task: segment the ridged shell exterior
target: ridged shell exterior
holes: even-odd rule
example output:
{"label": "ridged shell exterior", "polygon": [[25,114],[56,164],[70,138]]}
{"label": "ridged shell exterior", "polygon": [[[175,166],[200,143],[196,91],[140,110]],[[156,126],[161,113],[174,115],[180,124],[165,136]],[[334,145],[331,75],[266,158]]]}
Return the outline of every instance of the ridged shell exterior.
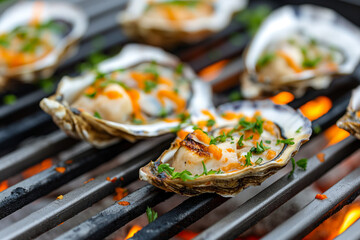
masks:
{"label": "ridged shell exterior", "polygon": [[[51,52],[41,59],[33,63],[24,65],[6,70],[5,72],[1,73],[4,78],[9,79],[14,79],[29,83],[34,82],[40,79],[50,77],[56,69],[60,62],[74,51],[76,44],[86,31],[88,24],[87,18],[83,11],[71,4],[63,2],[42,2],[43,8],[40,16],[40,21],[46,21],[54,19],[63,21],[68,23],[72,26],[69,31],[60,41]],[[1,33],[10,31],[20,25],[27,24],[33,18],[34,10],[34,4],[39,4],[35,2],[22,2],[13,6],[4,12],[0,19],[0,31]]]}
{"label": "ridged shell exterior", "polygon": [[247,6],[247,0],[226,1],[220,0],[210,0],[214,7],[214,14],[210,17],[186,22],[188,23],[183,23],[181,28],[177,29],[168,25],[162,26],[157,25],[156,22],[148,21],[141,21],[141,18],[148,5],[148,0],[131,0],[126,9],[119,14],[118,20],[122,28],[127,35],[133,38],[152,45],[164,47],[171,47],[180,43],[190,43],[199,41],[210,35],[220,31],[226,27],[230,22],[234,14]]}
{"label": "ridged shell exterior", "polygon": [[360,86],[353,90],[353,91],[351,99],[349,105],[348,105],[346,114],[337,121],[337,126],[349,132],[357,138],[360,139],[360,113],[359,115],[360,107]]}
{"label": "ridged shell exterior", "polygon": [[[316,89],[323,89],[328,87],[331,82],[333,75],[342,74],[351,74],[354,70],[358,63],[360,58],[360,32],[358,27],[348,21],[333,10],[313,5],[302,5],[300,6],[286,6],[276,10],[265,20],[248,48],[245,52],[244,57],[245,72],[241,78],[242,84],[242,90],[245,97],[250,98],[255,98],[268,93],[272,93],[285,90],[294,92],[298,96],[303,95],[308,87],[312,87]],[[256,70],[257,61],[270,42],[275,42],[295,32],[300,32],[330,46],[334,46],[340,49],[344,57],[344,61],[339,64],[337,72],[319,75],[316,71],[305,71],[294,75],[291,81],[280,85],[275,85],[271,83],[262,83],[258,81]]]}
{"label": "ridged shell exterior", "polygon": [[[43,99],[40,104],[41,108],[53,117],[54,122],[68,134],[68,135],[85,140],[98,147],[103,147],[108,145],[120,138],[124,138],[130,141],[135,141],[136,139],[153,137],[168,133],[180,123],[174,121],[172,123],[161,121],[150,124],[137,125],[120,123],[99,119],[86,112],[80,112],[69,107],[81,91],[92,83],[95,77],[94,73],[89,73],[75,78],[64,77],[61,81],[54,96]],[[137,44],[129,44],[123,48],[119,54],[99,64],[98,69],[102,72],[107,73],[121,68],[125,69],[140,63],[145,62],[155,61],[160,64],[176,67],[181,62],[176,57],[158,48]],[[207,84],[198,79],[196,75],[190,67],[184,65],[183,72],[183,76],[188,79],[192,80],[192,96],[188,104],[188,109],[190,113],[200,111],[200,108],[212,108],[211,95],[211,89]]]}
{"label": "ridged shell exterior", "polygon": [[[276,105],[269,101],[240,101],[222,105],[218,109],[219,114],[223,113],[227,111],[242,113],[251,117],[257,111],[261,111],[263,117],[275,123],[281,128],[283,136],[287,138],[294,138],[295,145],[288,145],[282,152],[277,161],[273,160],[256,166],[250,166],[240,170],[229,173],[217,174],[202,176],[194,180],[188,181],[183,181],[179,179],[172,179],[166,175],[157,173],[157,165],[168,162],[174,155],[178,148],[174,144],[158,158],[155,162],[151,162],[140,170],[140,179],[144,180],[164,190],[178,193],[183,195],[192,196],[204,193],[216,193],[223,196],[233,196],[249,186],[255,185],[259,185],[270,176],[285,166],[289,162],[290,158],[296,154],[302,144],[308,141],[312,133],[311,122],[299,112],[286,105]],[[223,122],[225,127],[227,122]]]}

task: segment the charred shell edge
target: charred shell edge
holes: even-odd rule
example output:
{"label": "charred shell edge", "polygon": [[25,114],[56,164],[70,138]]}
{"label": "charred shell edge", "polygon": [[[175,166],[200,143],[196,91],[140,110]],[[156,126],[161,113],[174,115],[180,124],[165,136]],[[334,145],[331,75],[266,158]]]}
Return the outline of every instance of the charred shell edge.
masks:
{"label": "charred shell edge", "polygon": [[[291,132],[293,130],[295,145],[286,145],[282,151],[282,156],[287,155],[286,158],[280,157],[283,161],[279,162],[272,160],[271,162],[253,167],[249,167],[235,172],[222,174],[203,176],[195,180],[185,182],[179,179],[170,179],[166,174],[158,175],[157,168],[163,158],[168,154],[173,154],[177,151],[173,146],[162,154],[155,162],[151,162],[139,170],[140,179],[148,182],[158,187],[167,191],[171,191],[188,196],[192,196],[207,192],[212,192],[217,193],[223,196],[233,196],[241,191],[245,188],[252,185],[259,185],[267,178],[286,165],[289,161],[298,151],[302,144],[308,141],[312,133],[311,122],[299,112],[286,105],[276,105],[269,101],[240,101],[221,105],[218,109],[219,114],[225,111],[243,112],[242,109],[252,109],[253,114],[255,110],[270,109],[277,110],[277,117],[281,116],[281,112],[290,114],[302,122],[302,128],[300,133],[295,133],[297,126],[291,126]],[[279,125],[284,136],[288,138],[290,129],[286,129]],[[276,123],[277,121],[268,117],[264,117]],[[260,171],[258,171],[259,168],[264,168]]]}
{"label": "charred shell edge", "polygon": [[351,134],[355,136],[356,138],[360,139],[360,121],[359,117],[356,116],[357,111],[360,111],[360,86],[359,86],[354,90],[353,91],[352,96],[349,104],[347,108],[347,111],[344,116],[340,118],[337,122],[337,126],[347,131]]}
{"label": "charred shell edge", "polygon": [[[88,24],[88,19],[81,9],[72,4],[63,2],[44,2],[44,9],[40,20],[55,19],[59,19],[71,24],[70,32],[57,44],[51,53],[50,53],[42,59],[34,63],[21,66],[12,69],[6,73],[6,78],[17,79],[24,82],[33,82],[41,78],[50,77],[62,59],[68,56],[75,48],[76,44],[86,31]],[[32,15],[34,2],[21,2],[6,10],[0,19],[0,32],[9,31],[15,27],[29,21],[29,19]]]}
{"label": "charred shell edge", "polygon": [[[334,11],[326,8],[313,5],[303,5],[299,6],[286,6],[274,11],[263,23],[255,37],[244,54],[244,60],[246,71],[252,81],[258,83],[256,69],[256,62],[259,56],[267,45],[269,40],[274,40],[275,36],[280,37],[289,31],[289,28],[298,28],[307,33],[335,46],[338,46],[344,53],[345,61],[339,65],[339,71],[319,76],[321,77],[338,74],[349,74],[353,72],[360,58],[360,50],[359,46],[360,32],[357,26],[356,26]],[[309,82],[313,81],[315,76],[310,71],[303,75],[299,74],[297,81],[304,81]],[[331,26],[332,37],[326,36],[330,30],[321,31],[325,25]],[[343,36],[341,40],[338,39],[339,36]],[[275,25],[279,27],[276,28],[272,27]],[[289,20],[293,18],[293,23]],[[325,88],[329,84],[324,84]],[[288,24],[284,24],[287,20]]]}
{"label": "charred shell edge", "polygon": [[[120,138],[124,138],[130,141],[135,141],[136,139],[153,137],[168,133],[180,123],[175,122],[173,123],[162,122],[151,124],[138,125],[117,123],[97,118],[85,112],[80,112],[75,109],[70,108],[68,99],[72,102],[74,97],[68,90],[78,84],[83,84],[90,85],[95,77],[92,73],[90,73],[74,78],[64,77],[58,86],[56,93],[52,96],[48,98],[44,98],[40,103],[41,108],[53,117],[54,122],[68,134],[74,137],[82,139],[87,141],[98,147],[102,147],[106,146]],[[142,62],[148,62],[155,59],[158,63],[176,66],[180,62],[176,57],[158,48],[137,44],[130,44],[124,47],[118,55],[103,62],[99,65],[99,70],[103,72],[109,72],[121,68],[126,68]],[[189,112],[201,111],[199,106],[212,108],[211,93],[210,86],[198,79],[196,75],[189,66],[184,65],[183,72],[184,76],[193,81],[191,82],[193,93],[188,106]]]}

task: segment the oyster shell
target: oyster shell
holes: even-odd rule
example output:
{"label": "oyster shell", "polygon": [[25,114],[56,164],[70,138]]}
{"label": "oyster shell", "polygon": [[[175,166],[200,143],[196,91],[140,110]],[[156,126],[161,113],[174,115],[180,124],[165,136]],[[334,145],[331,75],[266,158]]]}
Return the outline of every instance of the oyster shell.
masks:
{"label": "oyster shell", "polygon": [[5,85],[7,80],[12,79],[18,80],[29,83],[33,82],[39,79],[49,77],[53,73],[60,62],[74,50],[75,45],[85,32],[87,28],[87,18],[83,12],[75,6],[71,4],[62,2],[21,2],[11,7],[3,13],[0,19],[1,56],[0,67],[0,73],[3,78],[3,85]]}
{"label": "oyster shell", "polygon": [[349,105],[348,105],[346,114],[337,121],[337,126],[349,132],[357,138],[360,139],[360,86],[357,87],[357,88],[353,90],[351,99]]}
{"label": "oyster shell", "polygon": [[[129,44],[123,48],[119,54],[99,64],[98,69],[101,73],[100,79],[98,73],[90,72],[75,78],[63,77],[54,96],[42,100],[40,104],[41,108],[52,116],[55,123],[71,136],[85,140],[98,147],[105,146],[121,138],[131,141],[141,138],[152,137],[167,133],[179,125],[180,120],[176,117],[178,114],[195,113],[201,108],[212,108],[210,87],[205,83],[199,80],[191,68],[182,64],[177,58],[158,48],[135,44]],[[144,82],[136,82],[135,72],[141,77],[145,75],[145,86],[140,87]],[[168,98],[160,99],[166,88],[173,91]],[[157,70],[145,68],[152,67],[156,63]],[[150,88],[147,93],[146,86],[148,79]],[[89,94],[87,91],[92,88],[97,90]],[[159,116],[165,111],[166,118]],[[157,80],[151,79],[157,74]],[[137,96],[135,100],[129,100],[135,96]],[[182,99],[177,101],[171,97]],[[181,73],[177,72],[180,65]],[[167,83],[174,84],[167,87]],[[177,86],[177,94],[175,92]]]}
{"label": "oyster shell", "polygon": [[[267,178],[286,165],[302,144],[309,140],[312,131],[310,121],[299,112],[285,105],[276,105],[269,101],[239,101],[220,106],[216,118],[216,123],[207,134],[198,129],[193,132],[188,128],[179,132],[178,137],[172,144],[170,148],[161,155],[156,161],[152,162],[140,169],[140,179],[147,181],[152,184],[167,191],[171,191],[181,194],[191,196],[208,192],[228,196],[234,195],[251,185],[259,185]],[[188,129],[191,133],[185,133]]]}
{"label": "oyster shell", "polygon": [[212,34],[222,30],[229,24],[233,15],[247,6],[247,0],[228,1],[214,0],[157,0],[153,1],[145,0],[134,0],[129,2],[127,8],[119,14],[118,20],[126,34],[134,38],[153,45],[164,47],[170,47],[179,43],[189,43],[201,40]]}
{"label": "oyster shell", "polygon": [[353,72],[360,58],[360,32],[357,27],[332,10],[312,5],[303,5],[299,6],[286,6],[274,11],[263,23],[244,55],[245,72],[241,78],[244,97],[251,98],[258,97],[267,93],[272,93],[285,90],[294,92],[298,96],[303,95],[306,89],[310,87],[321,89],[328,87],[333,76],[339,74],[349,74]]}

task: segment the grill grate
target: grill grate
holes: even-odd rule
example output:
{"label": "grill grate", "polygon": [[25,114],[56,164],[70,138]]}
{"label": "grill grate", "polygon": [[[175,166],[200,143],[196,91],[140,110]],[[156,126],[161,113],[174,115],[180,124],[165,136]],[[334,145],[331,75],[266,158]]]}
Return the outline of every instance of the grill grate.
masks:
{"label": "grill grate", "polygon": [[[6,239],[27,239],[36,237],[72,217],[114,192],[115,187],[124,187],[138,178],[138,169],[158,156],[171,142],[172,136],[164,136],[155,139],[142,141],[135,144],[123,141],[107,148],[98,150],[89,147],[61,161],[52,167],[14,185],[0,193],[0,219],[5,217],[74,179],[121,154],[126,155],[128,149],[135,149],[137,153],[126,162],[113,169],[98,176],[92,181],[66,194],[61,201],[56,200],[5,229],[0,229],[0,236]],[[0,106],[0,157],[0,182],[39,162],[45,158],[55,156],[78,142],[69,138],[55,127],[50,117],[38,110],[38,101],[49,94],[30,86],[23,90],[14,93],[20,97],[14,105]],[[233,239],[276,209],[312,183],[359,148],[359,141],[352,137],[324,150],[327,157],[326,163],[319,163],[314,156],[308,161],[308,171],[295,171],[296,178],[290,180],[285,176],[266,188],[199,235],[196,239]],[[210,83],[214,86],[222,85],[221,91],[214,96],[214,101],[218,105],[228,100],[229,86],[238,87],[237,76],[241,71],[242,62],[240,55],[250,38],[245,32],[243,25],[234,22],[223,31],[200,43],[178,48],[173,52],[187,62],[198,72],[204,68],[223,59],[232,59],[217,79]],[[128,206],[121,206],[116,203],[58,237],[58,239],[102,239],[145,212],[147,206],[153,207],[174,195],[147,184],[121,200],[132,203]],[[90,28],[81,43],[77,54],[62,64],[55,75],[58,81],[63,74],[76,74],[75,65],[99,50],[94,44],[98,36],[102,37],[101,51],[110,52],[129,41],[122,33],[115,21],[116,13],[126,5],[126,0],[116,1],[76,0],[89,16]],[[333,202],[319,206],[315,200],[264,238],[271,239],[275,236],[280,239],[298,238],[303,236],[336,211],[359,195],[360,185],[359,168],[328,190],[327,195],[332,196]],[[133,239],[166,239],[175,235],[229,199],[213,194],[205,194],[188,199],[146,226],[133,237]],[[360,83],[360,66],[353,75],[336,79],[329,89],[317,91],[310,91],[305,96],[290,103],[294,109],[319,96],[326,95],[331,99],[334,105],[328,113],[313,122],[313,126],[319,126],[323,129],[330,127],[344,113],[350,97],[349,91]],[[354,17],[360,6],[342,2],[329,2],[327,6],[339,9],[342,14],[351,13],[350,18],[360,25],[360,20]],[[359,232],[352,226],[338,238],[354,239]],[[18,146],[21,141],[27,138],[41,135],[30,144]],[[317,136],[315,134],[310,142],[301,149],[304,153]],[[66,167],[66,171],[62,174],[56,171],[56,167]],[[116,177],[118,181],[112,182],[106,181],[107,177]],[[258,4],[258,1],[252,1],[250,5]],[[73,160],[71,164],[66,164],[69,159]],[[235,38],[240,33],[243,38]],[[359,220],[354,225],[359,225]]]}

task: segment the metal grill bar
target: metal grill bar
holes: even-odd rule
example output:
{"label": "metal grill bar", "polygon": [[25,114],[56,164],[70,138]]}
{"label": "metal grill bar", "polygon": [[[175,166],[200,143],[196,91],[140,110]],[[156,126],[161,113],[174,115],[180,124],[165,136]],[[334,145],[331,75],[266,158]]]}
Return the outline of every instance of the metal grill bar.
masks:
{"label": "metal grill bar", "polygon": [[[108,148],[99,150],[92,149],[74,158],[72,164],[66,164],[65,160],[56,165],[9,188],[0,193],[0,219],[8,215],[36,199],[49,193],[53,190],[86,172],[113,158],[121,152],[133,145],[133,144],[124,141]],[[59,173],[54,169],[58,167],[65,167],[67,170],[63,173]]]}
{"label": "metal grill bar", "polygon": [[263,240],[270,240],[275,238],[279,240],[294,239],[300,239],[309,233],[326,219],[340,210],[343,206],[352,202],[360,193],[360,167],[359,167],[346,176],[325,192],[328,198],[324,200],[314,200],[296,214],[264,237]]}
{"label": "metal grill bar", "polygon": [[[168,136],[165,141],[162,138],[161,141],[154,141],[158,146],[155,150],[152,149],[128,161],[124,164],[106,173],[105,173],[81,187],[74,190],[64,196],[62,200],[56,200],[40,210],[26,217],[0,232],[0,236],[6,236],[5,239],[24,239],[33,238],[54,227],[85,209],[101,199],[109,195],[114,192],[115,187],[127,185],[138,178],[138,169],[161,154],[170,143],[170,139]],[[118,179],[115,183],[106,180],[107,177]]]}
{"label": "metal grill bar", "polygon": [[57,238],[57,240],[82,240],[101,239],[113,232],[131,220],[144,213],[147,206],[153,207],[158,203],[167,199],[173,195],[173,193],[165,192],[151,185],[147,185],[124,198],[121,200],[131,203],[127,206],[123,206],[116,203],[110,207],[102,211],[93,217],[74,228]]}
{"label": "metal grill bar", "polygon": [[0,181],[2,181],[41,161],[42,160],[55,154],[68,148],[78,142],[77,140],[67,137],[66,134],[61,131],[57,131],[52,133],[45,137],[42,137],[35,142],[30,145],[25,146],[0,158]]}
{"label": "metal grill bar", "polygon": [[190,198],[185,201],[172,210],[160,217],[155,221],[151,223],[146,226],[140,231],[135,234],[131,239],[134,240],[140,239],[155,240],[168,239],[172,237],[177,233],[181,231],[192,223],[198,220],[209,212],[217,207],[229,199],[230,198],[225,198],[215,194],[205,194]]}
{"label": "metal grill bar", "polygon": [[327,148],[324,152],[327,160],[323,163],[319,162],[315,156],[308,160],[308,166],[306,171],[298,170],[300,169],[295,170],[295,179],[289,179],[288,176],[284,176],[280,179],[243,204],[237,209],[217,223],[210,227],[195,238],[196,240],[205,239],[233,239],[252,226],[257,222],[268,215],[296,194],[313,182],[349,155],[358,148],[359,142],[353,137],[348,137],[347,139],[331,147]]}
{"label": "metal grill bar", "polygon": [[335,238],[335,240],[359,240],[360,238],[359,232],[360,226],[360,219],[354,223],[340,235]]}

